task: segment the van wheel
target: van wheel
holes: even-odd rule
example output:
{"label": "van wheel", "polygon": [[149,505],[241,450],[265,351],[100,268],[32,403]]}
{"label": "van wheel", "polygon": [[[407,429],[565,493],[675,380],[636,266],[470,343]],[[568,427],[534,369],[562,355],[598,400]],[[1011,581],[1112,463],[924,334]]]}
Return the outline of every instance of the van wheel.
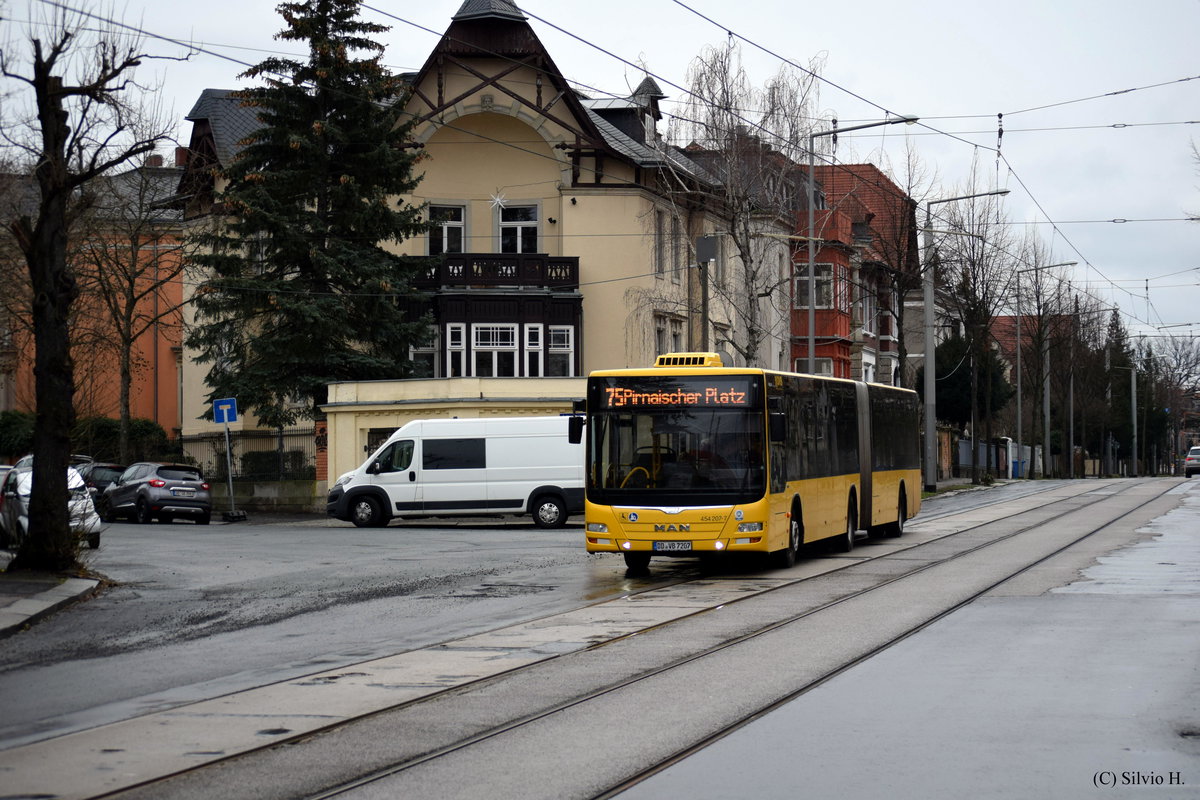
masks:
{"label": "van wheel", "polygon": [[88,545],[90,549],[98,549],[100,545],[100,534],[98,533],[88,535]]}
{"label": "van wheel", "polygon": [[562,526],[566,521],[567,513],[563,502],[556,497],[545,495],[535,500],[533,518],[537,527],[546,528],[553,528]]}
{"label": "van wheel", "polygon": [[352,521],[358,527],[382,527],[386,522],[383,517],[381,505],[375,497],[363,494],[355,498],[352,504]]}

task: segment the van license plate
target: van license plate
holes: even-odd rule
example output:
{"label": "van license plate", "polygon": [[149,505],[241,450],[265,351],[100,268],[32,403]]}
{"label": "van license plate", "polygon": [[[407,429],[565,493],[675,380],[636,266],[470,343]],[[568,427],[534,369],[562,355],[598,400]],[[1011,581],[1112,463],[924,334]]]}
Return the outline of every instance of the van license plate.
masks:
{"label": "van license plate", "polygon": [[655,541],[653,544],[653,549],[660,552],[667,551],[690,551],[692,548],[692,541]]}

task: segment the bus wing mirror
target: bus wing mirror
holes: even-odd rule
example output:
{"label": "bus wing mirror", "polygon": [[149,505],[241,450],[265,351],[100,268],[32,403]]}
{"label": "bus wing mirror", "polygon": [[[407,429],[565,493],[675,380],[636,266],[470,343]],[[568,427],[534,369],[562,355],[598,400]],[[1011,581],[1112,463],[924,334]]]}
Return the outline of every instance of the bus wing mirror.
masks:
{"label": "bus wing mirror", "polygon": [[782,413],[771,413],[769,416],[769,440],[775,442],[782,442],[786,440],[786,434],[787,428],[785,415]]}
{"label": "bus wing mirror", "polygon": [[585,418],[580,416],[570,416],[568,423],[568,439],[571,444],[578,444],[582,442],[583,438],[583,432],[585,424]]}

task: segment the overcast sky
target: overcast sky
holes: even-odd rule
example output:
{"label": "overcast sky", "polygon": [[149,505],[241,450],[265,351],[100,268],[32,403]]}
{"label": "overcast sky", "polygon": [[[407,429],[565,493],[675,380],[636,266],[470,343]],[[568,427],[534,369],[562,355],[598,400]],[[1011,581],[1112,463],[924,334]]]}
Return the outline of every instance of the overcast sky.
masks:
{"label": "overcast sky", "polygon": [[[1200,172],[1191,145],[1200,141],[1200,56],[1194,40],[1200,28],[1200,0],[1150,0],[1141,4],[1108,0],[1010,0],[1004,3],[939,0],[908,4],[887,0],[799,4],[792,0],[606,0],[527,0],[519,3],[561,71],[594,94],[626,95],[646,74],[624,62],[644,64],[672,101],[682,100],[688,63],[706,46],[721,44],[730,33],[742,38],[745,64],[759,84],[779,68],[779,55],[803,64],[822,56],[821,111],[844,126],[881,119],[885,112],[920,115],[921,125],[886,127],[841,139],[839,161],[899,162],[906,135],[938,179],[928,198],[962,195],[974,159],[990,185],[1012,190],[1004,201],[1012,221],[1038,229],[1058,262],[1079,261],[1069,274],[1074,285],[1121,309],[1133,334],[1160,334],[1164,325],[1175,335],[1200,334],[1200,223],[1183,220],[1200,215]],[[185,142],[188,129],[181,121],[203,88],[237,88],[243,66],[290,47],[272,38],[283,25],[273,2],[217,0],[189,4],[175,0],[130,0],[116,9],[86,0],[59,1],[117,15],[155,34],[195,42],[206,50],[185,63],[154,63]],[[460,0],[371,0],[363,16],[390,26],[385,60],[394,71],[417,70],[461,4]],[[15,27],[42,0],[0,0]],[[997,113],[1003,113],[1002,162],[996,167]],[[178,48],[150,39],[147,50],[176,55]]]}

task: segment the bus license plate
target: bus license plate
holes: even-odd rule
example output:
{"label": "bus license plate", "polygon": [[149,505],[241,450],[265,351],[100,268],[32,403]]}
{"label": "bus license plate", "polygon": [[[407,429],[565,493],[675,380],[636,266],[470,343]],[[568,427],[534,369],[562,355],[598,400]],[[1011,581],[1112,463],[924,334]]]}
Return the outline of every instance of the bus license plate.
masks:
{"label": "bus license plate", "polygon": [[667,551],[690,551],[692,548],[692,541],[655,541],[653,545],[653,549],[660,552]]}

